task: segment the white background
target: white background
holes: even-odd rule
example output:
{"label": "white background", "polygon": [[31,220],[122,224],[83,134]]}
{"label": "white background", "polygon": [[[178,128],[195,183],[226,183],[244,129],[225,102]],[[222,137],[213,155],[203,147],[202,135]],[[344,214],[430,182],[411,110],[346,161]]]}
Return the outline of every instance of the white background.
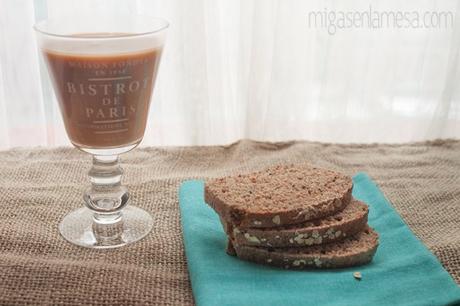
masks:
{"label": "white background", "polygon": [[309,28],[307,17],[310,11],[332,10],[361,11],[368,9],[392,11],[451,11],[456,17],[457,1],[355,1],[237,0],[164,0],[126,1],[0,0],[0,149],[18,146],[52,146],[68,144],[57,104],[37,48],[32,26],[38,20],[84,11],[105,14],[128,12],[163,17],[171,22],[143,145],[201,145],[229,143],[244,138],[272,141],[302,139],[330,142],[406,142],[437,138],[460,137],[460,76],[459,72],[460,18],[455,18],[452,27],[438,29],[352,28],[339,30],[332,36],[324,28]]}

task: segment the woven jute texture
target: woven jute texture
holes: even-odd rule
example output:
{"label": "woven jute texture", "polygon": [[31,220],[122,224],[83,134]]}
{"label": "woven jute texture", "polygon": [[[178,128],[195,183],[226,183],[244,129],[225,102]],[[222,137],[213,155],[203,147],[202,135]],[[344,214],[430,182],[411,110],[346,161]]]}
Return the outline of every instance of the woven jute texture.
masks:
{"label": "woven jute texture", "polygon": [[258,170],[273,164],[309,162],[315,165],[339,170],[351,175],[364,170],[375,180],[413,231],[439,259],[456,281],[460,284],[460,141],[449,140],[401,145],[341,145],[304,142],[264,143],[243,140],[230,146],[174,148],[149,148],[137,149],[121,157],[125,172],[124,180],[132,194],[132,202],[152,213],[155,223],[153,232],[141,241],[121,249],[97,251],[78,247],[64,241],[58,233],[57,225],[66,213],[83,205],[82,194],[87,187],[88,181],[86,174],[90,167],[91,157],[72,148],[20,150],[0,151],[0,305],[193,305],[193,300],[184,253],[177,194],[180,183],[185,179],[212,177]]}

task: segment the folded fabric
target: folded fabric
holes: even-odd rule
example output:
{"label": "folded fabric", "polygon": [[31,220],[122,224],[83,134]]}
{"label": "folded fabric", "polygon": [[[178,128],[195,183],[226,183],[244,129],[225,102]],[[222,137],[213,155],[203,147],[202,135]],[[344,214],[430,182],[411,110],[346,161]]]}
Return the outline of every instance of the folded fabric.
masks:
{"label": "folded fabric", "polygon": [[[414,235],[375,184],[366,174],[360,173],[353,178],[354,184],[353,196],[367,203],[370,207],[369,224],[380,233],[380,245],[372,262],[368,265],[343,269],[292,271],[246,262],[225,254],[226,237],[216,213],[204,203],[204,181],[187,181],[182,184],[179,193],[181,219],[188,266],[195,301],[198,306],[220,305],[254,305],[258,306],[277,305],[345,305],[417,305],[460,305],[460,288],[443,268],[437,259]],[[352,274],[358,270],[362,276],[361,280],[355,279]]]}

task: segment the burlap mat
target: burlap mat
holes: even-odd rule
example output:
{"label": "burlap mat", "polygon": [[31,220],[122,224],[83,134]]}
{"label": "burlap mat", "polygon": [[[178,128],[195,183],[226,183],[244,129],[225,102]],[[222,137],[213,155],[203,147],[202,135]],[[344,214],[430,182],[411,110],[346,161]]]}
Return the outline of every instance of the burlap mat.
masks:
{"label": "burlap mat", "polygon": [[86,173],[90,166],[90,156],[70,148],[25,150],[21,149],[0,152],[0,303],[8,305],[24,304],[161,305],[192,305],[193,301],[184,254],[179,215],[177,192],[180,182],[191,177],[201,178],[260,169],[275,163],[308,161],[316,165],[341,170],[351,175],[359,171],[364,171],[374,178],[411,228],[440,260],[456,281],[460,284],[460,141],[449,140],[405,145],[332,145],[303,142],[272,144],[244,141],[225,147],[151,148],[137,149],[123,156],[122,163],[125,170],[125,182],[131,191],[133,203],[150,211],[156,220],[153,232],[142,241],[119,250],[94,251],[74,246],[60,238],[56,225],[67,212],[82,205],[82,195],[87,183]]}

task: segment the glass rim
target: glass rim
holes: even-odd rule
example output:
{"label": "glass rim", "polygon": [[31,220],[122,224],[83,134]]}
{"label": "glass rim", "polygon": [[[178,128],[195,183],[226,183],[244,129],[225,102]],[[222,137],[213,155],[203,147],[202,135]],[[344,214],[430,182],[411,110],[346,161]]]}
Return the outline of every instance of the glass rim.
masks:
{"label": "glass rim", "polygon": [[153,34],[158,33],[168,28],[170,24],[166,19],[144,15],[137,14],[135,15],[121,15],[127,17],[140,17],[147,18],[151,20],[155,20],[160,22],[161,26],[154,30],[138,32],[139,33],[123,33],[111,36],[75,36],[71,34],[59,34],[50,32],[40,28],[54,21],[60,20],[56,18],[50,19],[45,19],[35,23],[32,27],[35,31],[44,35],[55,37],[72,39],[91,40],[105,40],[121,38],[126,38],[144,36]]}

